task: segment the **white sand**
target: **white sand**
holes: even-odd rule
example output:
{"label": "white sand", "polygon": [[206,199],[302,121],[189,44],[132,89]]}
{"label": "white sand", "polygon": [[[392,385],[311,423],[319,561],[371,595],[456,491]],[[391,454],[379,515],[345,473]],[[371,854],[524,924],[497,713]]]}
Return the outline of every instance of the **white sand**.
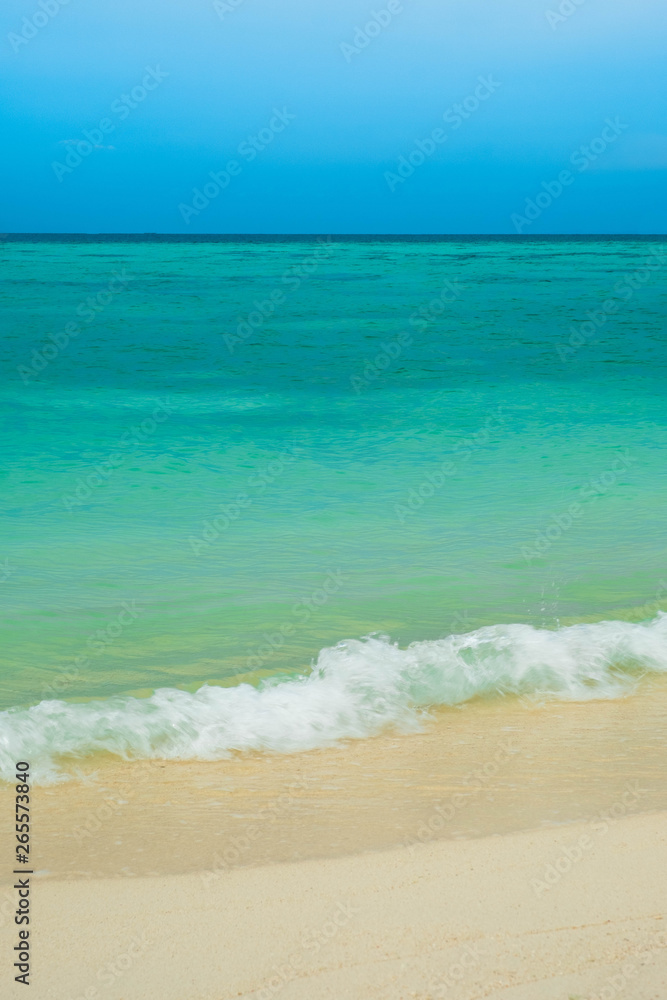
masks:
{"label": "white sand", "polygon": [[[213,877],[201,874],[98,880],[36,880],[33,893],[33,985],[25,995],[35,1000],[227,1000],[231,998],[297,1000],[399,1000],[450,997],[513,1000],[567,1000],[571,997],[636,1000],[667,1000],[667,813],[623,817],[607,827],[582,824],[466,841],[438,841],[414,848],[223,871]],[[10,966],[15,930],[5,916],[0,935],[2,997],[24,996],[24,987],[11,982]],[[579,858],[569,862],[565,853],[580,841]],[[543,889],[547,870],[553,885]]]}

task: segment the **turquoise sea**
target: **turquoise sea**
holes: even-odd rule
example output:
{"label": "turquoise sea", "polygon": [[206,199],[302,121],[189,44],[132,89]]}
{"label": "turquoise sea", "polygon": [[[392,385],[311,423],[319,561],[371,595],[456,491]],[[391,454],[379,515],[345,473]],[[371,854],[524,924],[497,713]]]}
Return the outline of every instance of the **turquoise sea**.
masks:
{"label": "turquoise sea", "polygon": [[7,237],[1,248],[3,474],[0,586],[4,607],[0,654],[0,766],[9,775],[22,755],[48,771],[54,756],[111,750],[125,756],[218,757],[235,748],[293,750],[371,734],[388,724],[413,725],[421,707],[510,692],[567,698],[606,697],[626,691],[641,671],[667,671],[666,451],[667,443],[666,242],[658,238],[147,237]]}

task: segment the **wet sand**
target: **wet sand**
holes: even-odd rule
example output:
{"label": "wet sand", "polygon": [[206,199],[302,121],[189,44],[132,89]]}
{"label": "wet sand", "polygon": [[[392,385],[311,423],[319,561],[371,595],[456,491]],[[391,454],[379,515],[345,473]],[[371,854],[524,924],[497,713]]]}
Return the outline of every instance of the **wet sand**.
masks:
{"label": "wet sand", "polygon": [[[36,868],[54,878],[181,874],[209,869],[222,861],[230,867],[327,857],[392,848],[412,841],[477,837],[587,820],[625,799],[627,813],[667,809],[667,681],[647,680],[637,694],[624,699],[583,703],[552,703],[542,707],[507,699],[475,703],[434,714],[421,733],[395,734],[294,755],[249,754],[217,762],[120,762],[107,758],[79,763],[81,779],[34,790]],[[9,787],[0,788],[0,833],[9,832]]]}

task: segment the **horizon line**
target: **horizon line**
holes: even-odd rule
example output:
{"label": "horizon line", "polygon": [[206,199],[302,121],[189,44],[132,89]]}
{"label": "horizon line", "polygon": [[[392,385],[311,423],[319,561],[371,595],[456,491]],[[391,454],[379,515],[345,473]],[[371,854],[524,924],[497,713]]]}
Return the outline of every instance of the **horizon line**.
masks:
{"label": "horizon line", "polygon": [[612,239],[641,240],[667,239],[666,233],[546,233],[542,234],[482,233],[329,233],[323,232],[301,233],[188,233],[136,232],[17,232],[0,234],[0,242],[10,242],[16,239],[36,238],[41,239],[141,238],[152,239],[207,240],[303,240],[308,239],[349,240],[507,240],[515,242],[549,240],[608,240]]}

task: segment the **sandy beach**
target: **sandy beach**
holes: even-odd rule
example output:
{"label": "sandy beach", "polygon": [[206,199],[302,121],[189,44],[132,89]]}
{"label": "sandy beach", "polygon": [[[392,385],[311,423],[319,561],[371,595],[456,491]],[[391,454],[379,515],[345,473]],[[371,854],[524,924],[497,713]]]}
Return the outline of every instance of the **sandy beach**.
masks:
{"label": "sandy beach", "polygon": [[0,1000],[290,1000],[667,1000],[667,392],[667,137],[663,91],[667,23],[654,2],[445,3],[212,0],[202,4],[9,0],[4,4],[8,78],[2,109],[6,202],[0,234],[0,423],[4,428],[0,523]]}
{"label": "sandy beach", "polygon": [[[435,713],[418,733],[390,735],[299,755],[252,754],[217,762],[82,762],[74,781],[35,789],[36,874],[33,878],[33,995],[44,1000],[229,1000],[376,998],[383,1000],[496,997],[505,1000],[608,999],[663,1000],[667,993],[667,949],[664,875],[667,865],[667,791],[664,780],[667,686],[650,680],[631,698],[574,704],[498,700]],[[15,889],[2,885],[0,912],[2,950],[13,949]],[[2,789],[3,816],[7,816],[11,789]]]}
{"label": "sandy beach", "polygon": [[[664,878],[667,862],[667,827],[664,814],[621,819],[606,831],[583,825],[460,842],[431,842],[415,851],[396,849],[371,855],[238,869],[212,879],[200,875],[45,883],[35,896],[35,997],[57,1000],[228,1000],[232,998],[300,1000],[399,1000],[447,997],[553,1000],[617,996],[635,1000],[663,1000],[667,992],[667,943]],[[7,926],[2,931],[3,952],[11,943]]]}

